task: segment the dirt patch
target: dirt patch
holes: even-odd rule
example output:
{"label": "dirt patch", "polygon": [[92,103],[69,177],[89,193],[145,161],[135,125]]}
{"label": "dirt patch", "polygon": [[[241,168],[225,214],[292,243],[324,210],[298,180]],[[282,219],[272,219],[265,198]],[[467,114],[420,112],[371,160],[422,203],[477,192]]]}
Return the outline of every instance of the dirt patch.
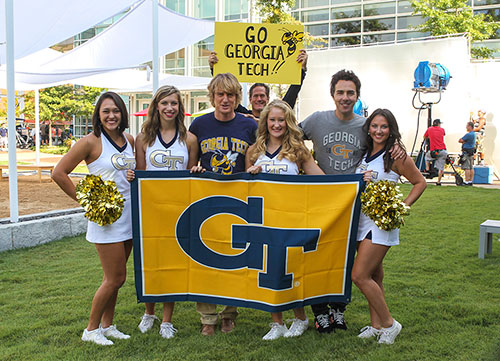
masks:
{"label": "dirt patch", "polygon": [[[30,176],[18,175],[18,200],[19,215],[27,215],[56,210],[60,210],[79,207],[79,204],[64,193],[55,182],[52,182],[48,176],[42,176],[42,183],[39,182],[38,175],[28,175]],[[10,217],[9,189],[9,182],[7,177],[0,181],[0,218],[6,218]],[[76,185],[81,178],[71,178]]]}

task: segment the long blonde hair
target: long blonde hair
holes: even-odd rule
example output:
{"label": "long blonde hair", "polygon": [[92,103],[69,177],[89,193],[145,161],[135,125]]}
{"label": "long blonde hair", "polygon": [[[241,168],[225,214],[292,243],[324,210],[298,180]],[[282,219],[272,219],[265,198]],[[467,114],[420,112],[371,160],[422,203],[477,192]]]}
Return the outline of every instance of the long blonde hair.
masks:
{"label": "long blonde hair", "polygon": [[293,111],[287,103],[279,99],[275,99],[266,106],[261,113],[258,126],[257,137],[253,154],[250,155],[250,160],[253,165],[256,162],[260,155],[265,154],[270,136],[268,130],[267,121],[269,113],[272,108],[277,108],[284,111],[287,128],[283,136],[281,150],[278,155],[278,159],[282,159],[285,158],[292,162],[300,164],[310,157],[310,153],[303,141],[303,135],[302,131],[298,126]]}
{"label": "long blonde hair", "polygon": [[168,85],[159,88],[153,98],[149,107],[146,121],[143,124],[141,130],[144,136],[145,145],[152,146],[154,143],[161,126],[160,116],[158,110],[158,103],[165,97],[173,94],[177,94],[179,105],[179,112],[175,119],[175,122],[179,139],[184,142],[186,141],[187,131],[184,121],[185,115],[185,111],[180,92],[176,87]]}

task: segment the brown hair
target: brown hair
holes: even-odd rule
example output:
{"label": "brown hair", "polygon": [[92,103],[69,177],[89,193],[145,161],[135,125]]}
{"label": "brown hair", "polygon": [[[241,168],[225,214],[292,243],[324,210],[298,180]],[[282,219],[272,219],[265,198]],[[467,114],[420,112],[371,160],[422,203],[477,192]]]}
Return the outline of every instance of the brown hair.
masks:
{"label": "brown hair", "polygon": [[[386,119],[388,123],[389,127],[389,136],[385,144],[384,149],[385,152],[384,157],[384,168],[385,172],[389,172],[391,170],[393,162],[394,161],[391,156],[389,150],[396,144],[403,150],[405,150],[405,147],[401,140],[401,136],[396,118],[390,110],[386,109],[379,108],[374,111],[371,114],[366,120],[362,128],[365,133],[369,133],[371,123],[375,117],[380,115]],[[373,139],[369,136],[367,136],[366,147],[363,149],[364,153],[370,155],[373,149]],[[405,156],[406,159],[406,153]]]}
{"label": "brown hair", "polygon": [[120,133],[123,133],[125,129],[129,127],[128,113],[125,104],[123,100],[117,93],[108,91],[102,94],[99,98],[95,106],[93,114],[92,119],[93,132],[96,137],[100,137],[102,128],[102,125],[99,114],[100,109],[105,99],[111,99],[119,109],[121,114],[121,118],[119,128]]}
{"label": "brown hair", "polygon": [[179,139],[184,142],[185,142],[187,134],[187,130],[184,123],[185,111],[180,92],[176,87],[168,85],[159,88],[154,95],[148,110],[147,119],[143,124],[141,130],[143,134],[145,143],[149,146],[153,145],[157,135],[161,128],[160,116],[158,110],[158,103],[165,97],[176,93],[179,104],[179,112],[175,119],[175,123]]}

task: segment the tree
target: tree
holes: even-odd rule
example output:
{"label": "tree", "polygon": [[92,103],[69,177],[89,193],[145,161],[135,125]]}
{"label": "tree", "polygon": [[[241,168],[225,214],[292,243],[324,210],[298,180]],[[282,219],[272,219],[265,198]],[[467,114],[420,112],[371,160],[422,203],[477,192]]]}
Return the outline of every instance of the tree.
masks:
{"label": "tree", "polygon": [[[71,85],[62,85],[43,89],[39,91],[40,98],[39,107],[40,122],[48,122],[50,135],[52,125],[57,121],[71,121],[73,115],[85,117],[87,126],[88,120],[92,114],[95,102],[99,95],[103,90],[102,88],[86,87],[88,86],[78,87]],[[25,106],[24,113],[27,119],[35,119],[35,112],[34,91],[25,93]]]}
{"label": "tree", "polygon": [[[295,24],[302,25],[302,22],[294,18],[287,10],[292,9],[295,4],[295,0],[256,0],[256,7],[259,11],[259,15],[263,18],[263,23],[278,24]],[[328,42],[320,37],[316,37],[305,31],[303,40],[308,45],[315,47],[319,47]],[[287,87],[278,84],[278,96],[283,97],[286,92]]]}
{"label": "tree", "polygon": [[74,115],[81,116],[85,118],[85,133],[88,134],[88,128],[89,120],[93,113],[95,104],[97,100],[100,95],[105,89],[86,86],[81,87],[75,87],[74,95],[76,100],[74,110]]}
{"label": "tree", "polygon": [[[428,32],[432,35],[442,35],[462,33],[466,33],[470,42],[481,41],[491,38],[500,27],[500,22],[493,20],[490,15],[486,15],[481,13],[474,13],[471,7],[467,5],[467,0],[410,0],[412,6],[414,10],[413,15],[419,13],[426,19],[424,23],[414,28],[420,31]],[[474,58],[490,58],[495,51],[483,46],[471,48],[471,53]]]}
{"label": "tree", "polygon": [[[256,7],[259,11],[259,15],[263,18],[263,23],[278,24],[295,24],[302,25],[302,22],[294,18],[287,10],[292,9],[295,4],[295,0],[256,0]],[[320,37],[316,37],[305,31],[304,38],[304,42],[308,45],[315,47],[321,47],[328,42]]]}

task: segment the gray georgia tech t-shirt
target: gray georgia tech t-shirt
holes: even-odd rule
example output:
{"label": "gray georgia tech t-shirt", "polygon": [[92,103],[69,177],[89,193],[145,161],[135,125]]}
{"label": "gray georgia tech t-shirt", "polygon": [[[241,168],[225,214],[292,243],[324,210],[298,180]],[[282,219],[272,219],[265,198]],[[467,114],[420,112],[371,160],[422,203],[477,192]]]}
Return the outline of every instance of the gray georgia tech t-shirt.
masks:
{"label": "gray georgia tech t-shirt", "polygon": [[363,154],[361,150],[365,144],[366,140],[366,136],[362,129],[366,119],[354,113],[354,119],[343,121],[337,118],[334,111],[319,111],[312,114],[299,124],[304,132],[304,138],[313,142],[314,156],[317,161],[320,168],[327,174],[342,174],[355,173],[356,167]]}

